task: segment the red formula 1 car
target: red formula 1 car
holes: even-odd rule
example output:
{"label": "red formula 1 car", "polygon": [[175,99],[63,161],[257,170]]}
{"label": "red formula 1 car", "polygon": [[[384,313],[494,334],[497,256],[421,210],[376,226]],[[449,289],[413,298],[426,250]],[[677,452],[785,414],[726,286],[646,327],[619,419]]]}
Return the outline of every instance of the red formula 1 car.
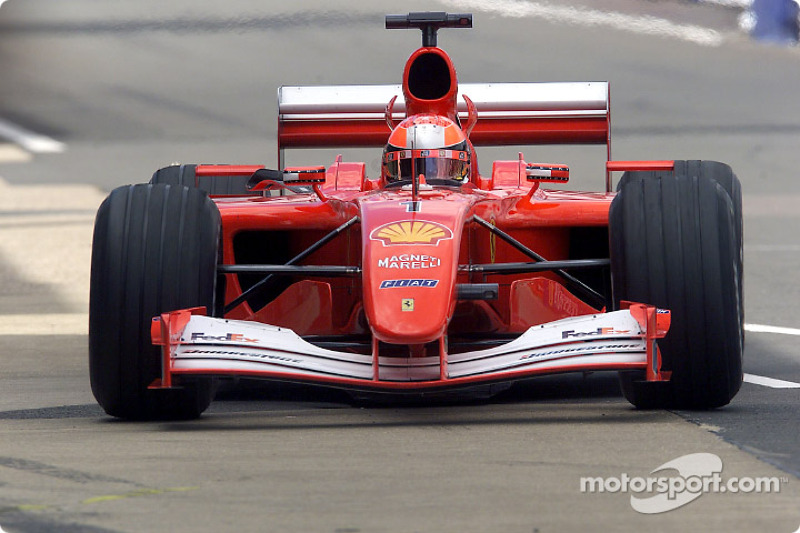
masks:
{"label": "red formula 1 car", "polygon": [[[603,370],[619,371],[624,396],[638,407],[711,408],[727,404],[741,387],[743,338],[741,189],[729,166],[709,161],[610,161],[598,174],[606,178],[603,192],[571,192],[544,187],[568,181],[568,165],[524,161],[523,154],[479,168],[476,147],[492,145],[610,144],[608,83],[496,83],[458,85],[452,60],[436,43],[438,29],[472,27],[471,15],[413,13],[386,17],[387,28],[420,28],[424,43],[406,62],[401,85],[304,87],[281,87],[279,94],[279,170],[233,165],[175,165],[158,170],[149,183],[115,189],[98,210],[94,236],[90,304],[90,365],[93,394],[108,414],[126,418],[194,418],[212,401],[215,381],[240,377],[316,384],[361,392],[417,394],[511,382],[543,374]],[[382,148],[381,175],[367,176],[365,164],[337,159],[327,167],[283,168],[283,149],[343,146]],[[625,172],[612,193],[611,172]]]}

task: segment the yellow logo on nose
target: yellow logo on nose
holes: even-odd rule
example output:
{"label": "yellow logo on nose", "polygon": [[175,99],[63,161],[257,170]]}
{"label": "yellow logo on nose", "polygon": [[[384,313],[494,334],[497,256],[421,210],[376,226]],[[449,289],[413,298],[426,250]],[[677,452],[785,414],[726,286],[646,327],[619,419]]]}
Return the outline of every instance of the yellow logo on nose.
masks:
{"label": "yellow logo on nose", "polygon": [[413,311],[414,309],[414,299],[402,299],[401,307],[402,311]]}
{"label": "yellow logo on nose", "polygon": [[448,239],[452,238],[452,231],[445,226],[434,222],[418,221],[403,221],[387,224],[375,229],[369,237],[373,240],[377,240],[382,241],[384,245],[419,244],[437,245],[440,240]]}

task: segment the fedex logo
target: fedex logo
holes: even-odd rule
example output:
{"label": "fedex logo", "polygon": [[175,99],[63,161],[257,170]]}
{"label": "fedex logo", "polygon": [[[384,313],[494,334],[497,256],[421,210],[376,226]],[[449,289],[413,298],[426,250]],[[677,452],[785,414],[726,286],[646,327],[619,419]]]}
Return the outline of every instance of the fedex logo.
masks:
{"label": "fedex logo", "polygon": [[579,338],[591,336],[598,336],[629,333],[629,330],[617,330],[612,327],[600,327],[595,330],[588,332],[577,332],[574,330],[567,330],[562,332],[562,339],[573,338]]}
{"label": "fedex logo", "polygon": [[241,334],[228,333],[220,336],[208,335],[202,332],[197,332],[191,334],[191,340],[212,341],[235,342],[240,342],[255,343],[259,340],[252,338],[248,338]]}

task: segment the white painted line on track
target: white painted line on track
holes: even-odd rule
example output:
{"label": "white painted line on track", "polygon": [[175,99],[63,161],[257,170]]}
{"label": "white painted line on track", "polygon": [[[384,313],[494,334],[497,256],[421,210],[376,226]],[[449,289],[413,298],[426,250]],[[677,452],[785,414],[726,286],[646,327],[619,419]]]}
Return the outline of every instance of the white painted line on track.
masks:
{"label": "white painted line on track", "polygon": [[796,328],[782,327],[765,325],[755,324],[745,324],[743,328],[747,331],[757,333],[764,333],[783,334],[800,336],[800,329]]}
{"label": "white painted line on track", "polygon": [[60,153],[65,151],[66,145],[47,136],[33,132],[22,127],[0,118],[0,138],[4,138],[33,153]]}
{"label": "white painted line on track", "polygon": [[[778,388],[782,389],[789,388],[800,388],[800,383],[799,383],[744,373],[744,382],[774,388]],[[745,324],[744,329],[749,332],[762,333],[781,334],[796,335],[800,336],[800,329],[756,324]]]}
{"label": "white painted line on track", "polygon": [[701,3],[714,4],[726,7],[741,8],[748,8],[752,4],[752,0],[700,0]]}
{"label": "white painted line on track", "polygon": [[764,386],[771,388],[788,389],[800,388],[800,383],[798,383],[782,380],[745,373],[744,376],[744,382]]}
{"label": "white painted line on track", "polygon": [[445,3],[459,9],[493,13],[509,17],[534,17],[544,19],[550,22],[572,24],[593,27],[608,27],[618,30],[654,36],[674,38],[700,45],[716,47],[724,43],[725,37],[719,32],[702,26],[675,23],[665,19],[651,16],[637,16],[616,12],[601,11],[584,7],[560,6],[539,2],[520,0],[441,0]]}

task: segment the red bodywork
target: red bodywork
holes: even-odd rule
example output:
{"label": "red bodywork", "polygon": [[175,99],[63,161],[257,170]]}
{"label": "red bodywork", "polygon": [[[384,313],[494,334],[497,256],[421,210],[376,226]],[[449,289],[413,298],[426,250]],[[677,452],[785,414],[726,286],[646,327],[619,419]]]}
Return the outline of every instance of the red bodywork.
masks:
{"label": "red bodywork", "polygon": [[[303,277],[302,272],[286,279],[260,299],[248,299],[225,312],[224,318],[258,322],[290,329],[312,343],[320,339],[353,343],[347,350],[374,358],[373,382],[382,382],[378,361],[385,356],[406,359],[434,357],[441,361],[438,379],[384,382],[383,389],[426,389],[448,381],[447,355],[473,349],[481,341],[504,342],[534,326],[572,317],[602,313],[608,306],[574,293],[556,272],[501,273],[472,270],[469,266],[532,262],[531,257],[478,222],[485,221],[549,261],[608,258],[608,213],[613,194],[608,180],[604,193],[543,190],[539,179],[526,179],[526,163],[522,158],[493,162],[490,174],[480,174],[474,148],[469,183],[459,187],[421,186],[416,194],[411,187],[386,187],[385,176],[367,176],[365,164],[337,160],[324,171],[324,183],[314,184],[313,193],[214,197],[222,219],[222,264],[285,264],[337,228],[358,217],[352,225],[296,264],[359,267],[360,276]],[[575,97],[576,104],[553,104],[544,97],[532,103],[515,103],[507,98],[499,108],[479,97],[473,104],[466,92],[471,87],[478,93],[490,86],[463,86],[465,98],[460,98],[455,69],[448,55],[437,47],[422,47],[411,55],[403,72],[402,99],[386,98],[383,113],[375,113],[359,100],[337,106],[292,100],[301,88],[283,88],[278,138],[279,149],[335,146],[383,146],[398,120],[413,114],[432,113],[460,121],[472,145],[575,144],[609,144],[609,106],[607,84],[587,84],[587,88],[604,96],[588,102]],[[576,370],[646,368],[650,380],[665,379],[660,373],[654,340],[666,332],[653,307],[633,306],[648,342],[647,362],[572,365],[568,360],[542,371],[506,372],[502,379],[514,379],[544,372]],[[178,371],[170,366],[180,324],[186,325],[187,313],[164,314],[154,328],[154,341],[164,346],[164,376],[158,386],[170,387],[173,374],[213,374],[217,371],[200,369]],[[229,304],[260,278],[238,273],[226,273],[224,299]],[[197,177],[251,175],[262,166],[197,166]],[[609,161],[601,176],[614,171],[671,168],[672,161],[630,162]],[[459,285],[497,284],[496,299],[459,298]],[[310,378],[262,372],[257,375],[354,387],[358,380],[340,377]],[[607,268],[590,281],[611,302]],[[456,378],[452,384],[497,379],[491,378]],[[438,94],[418,79],[439,83]],[[253,375],[250,371],[230,369],[228,375]],[[580,84],[569,84],[569,90],[584,91]]]}

